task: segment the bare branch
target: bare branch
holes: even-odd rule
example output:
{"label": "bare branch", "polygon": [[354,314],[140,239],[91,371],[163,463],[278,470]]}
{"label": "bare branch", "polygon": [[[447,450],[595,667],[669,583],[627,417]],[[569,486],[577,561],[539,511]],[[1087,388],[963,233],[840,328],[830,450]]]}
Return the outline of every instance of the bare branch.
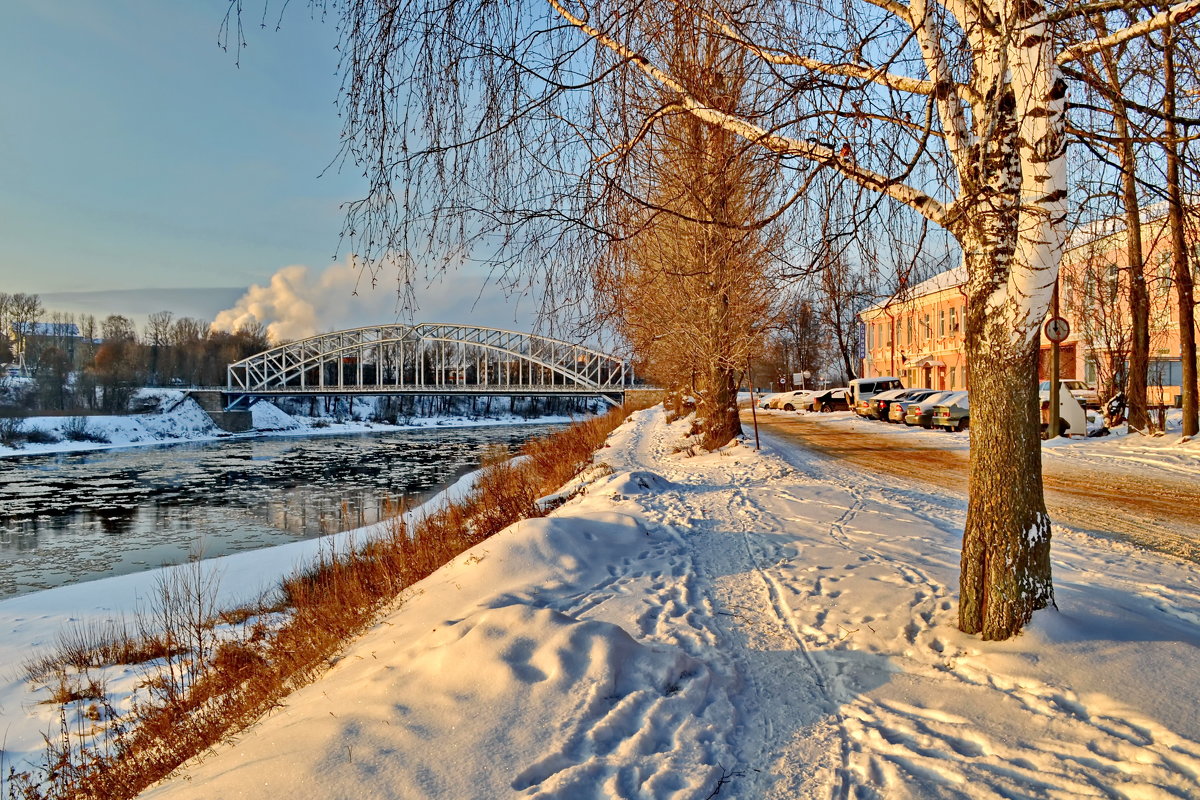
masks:
{"label": "bare branch", "polygon": [[1200,0],[1184,0],[1147,19],[1099,38],[1076,44],[1062,51],[1056,58],[1058,65],[1063,65],[1161,29],[1169,25],[1183,23],[1200,13]]}
{"label": "bare branch", "polygon": [[932,221],[939,223],[945,213],[942,204],[927,194],[882,174],[858,165],[850,153],[836,151],[827,144],[800,140],[771,133],[761,127],[742,118],[713,108],[698,101],[677,81],[642,56],[568,11],[558,0],[547,0],[557,13],[599,44],[631,63],[657,83],[677,94],[681,106],[701,120],[728,130],[745,139],[780,155],[798,157],[832,168],[862,186],[884,194],[908,206]]}

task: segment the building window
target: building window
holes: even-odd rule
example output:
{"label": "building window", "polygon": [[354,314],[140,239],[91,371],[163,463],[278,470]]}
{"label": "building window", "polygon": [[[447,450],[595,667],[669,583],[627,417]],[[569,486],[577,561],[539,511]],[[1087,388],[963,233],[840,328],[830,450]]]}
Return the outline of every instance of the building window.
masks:
{"label": "building window", "polygon": [[1182,384],[1182,361],[1175,359],[1158,359],[1149,361],[1147,383],[1152,386],[1177,386]]}
{"label": "building window", "polygon": [[911,345],[914,339],[915,314],[911,314],[907,316],[906,333],[906,344]]}
{"label": "building window", "polygon": [[950,332],[953,334],[958,332],[957,309],[956,307],[951,307],[949,312]]}
{"label": "building window", "polygon": [[945,337],[946,333],[945,326],[945,309],[939,309],[938,316],[938,337]]}
{"label": "building window", "polygon": [[956,387],[956,367],[951,366],[953,367],[949,367],[949,389],[953,391]]}
{"label": "building window", "polygon": [[1158,286],[1158,293],[1160,297],[1165,297],[1170,293],[1173,282],[1173,265],[1171,257],[1171,250],[1160,254],[1157,278]]}

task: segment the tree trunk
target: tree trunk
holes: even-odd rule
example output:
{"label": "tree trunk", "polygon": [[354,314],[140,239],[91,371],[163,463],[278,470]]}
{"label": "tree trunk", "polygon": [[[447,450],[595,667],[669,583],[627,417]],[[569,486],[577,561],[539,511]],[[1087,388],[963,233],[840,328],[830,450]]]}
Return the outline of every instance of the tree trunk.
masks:
{"label": "tree trunk", "polygon": [[[1150,345],[1149,324],[1149,297],[1145,277],[1141,219],[1136,183],[1137,163],[1129,126],[1128,110],[1121,96],[1123,89],[1115,54],[1109,49],[1101,54],[1109,87],[1116,98],[1112,102],[1116,137],[1120,141],[1119,148],[1121,191],[1126,221],[1126,256],[1129,274],[1128,298],[1130,310],[1130,339],[1129,366],[1125,383],[1127,418],[1132,429],[1147,430],[1151,423],[1147,408],[1147,383]],[[1106,36],[1109,30],[1100,19],[1097,23],[1097,34]]]}
{"label": "tree trunk", "polygon": [[698,413],[704,418],[702,446],[709,450],[714,450],[727,444],[734,438],[742,433],[739,414],[737,409],[736,376],[732,368],[713,364],[705,381],[709,384],[701,395]]}
{"label": "tree trunk", "polygon": [[1174,118],[1176,103],[1176,89],[1174,52],[1175,40],[1173,28],[1169,26],[1165,29],[1164,44],[1164,111],[1167,117],[1164,133],[1167,162],[1167,183],[1169,203],[1169,222],[1172,245],[1173,274],[1179,311],[1182,377],[1183,436],[1196,436],[1199,428],[1197,396],[1197,362],[1194,293],[1193,281],[1189,268],[1184,226],[1184,210],[1180,179],[1179,146]]}
{"label": "tree trunk", "polygon": [[966,344],[971,373],[971,434],[968,514],[961,555],[959,626],[966,633],[981,633],[984,639],[1002,640],[1017,634],[1035,611],[1053,603],[1050,556],[1050,526],[1042,491],[1039,399],[1036,382],[1038,353],[1037,336],[1022,342],[1012,341],[1011,330],[1003,347],[987,332],[983,309],[987,306],[986,292],[975,291],[969,299]]}

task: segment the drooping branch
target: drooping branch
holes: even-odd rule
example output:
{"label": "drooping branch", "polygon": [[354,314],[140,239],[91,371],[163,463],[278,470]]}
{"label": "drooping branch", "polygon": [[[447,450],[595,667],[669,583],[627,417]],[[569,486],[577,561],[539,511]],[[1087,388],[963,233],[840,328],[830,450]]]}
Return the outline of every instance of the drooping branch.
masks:
{"label": "drooping branch", "polygon": [[939,225],[944,215],[944,206],[933,197],[888,176],[858,165],[849,154],[843,155],[824,143],[801,140],[773,133],[740,117],[712,107],[697,100],[682,84],[654,65],[645,57],[591,25],[565,8],[559,0],[547,0],[552,8],[569,23],[602,46],[633,65],[650,79],[677,95],[679,105],[700,120],[720,127],[780,155],[802,158],[833,169],[861,186],[888,196],[916,211]]}

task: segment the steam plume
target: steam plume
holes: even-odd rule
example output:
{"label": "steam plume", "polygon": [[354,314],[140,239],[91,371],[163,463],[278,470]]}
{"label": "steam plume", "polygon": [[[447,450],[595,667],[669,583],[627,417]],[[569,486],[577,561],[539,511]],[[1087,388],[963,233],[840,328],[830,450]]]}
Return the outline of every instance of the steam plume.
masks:
{"label": "steam plume", "polygon": [[264,286],[252,285],[231,308],[218,313],[213,328],[233,331],[248,324],[265,323],[269,338],[274,342],[298,339],[328,331],[390,322],[435,321],[532,330],[533,300],[510,298],[480,275],[457,272],[417,293],[419,320],[401,319],[397,292],[385,284],[372,289],[370,280],[346,259],[316,273],[305,265],[291,265],[279,269]]}

